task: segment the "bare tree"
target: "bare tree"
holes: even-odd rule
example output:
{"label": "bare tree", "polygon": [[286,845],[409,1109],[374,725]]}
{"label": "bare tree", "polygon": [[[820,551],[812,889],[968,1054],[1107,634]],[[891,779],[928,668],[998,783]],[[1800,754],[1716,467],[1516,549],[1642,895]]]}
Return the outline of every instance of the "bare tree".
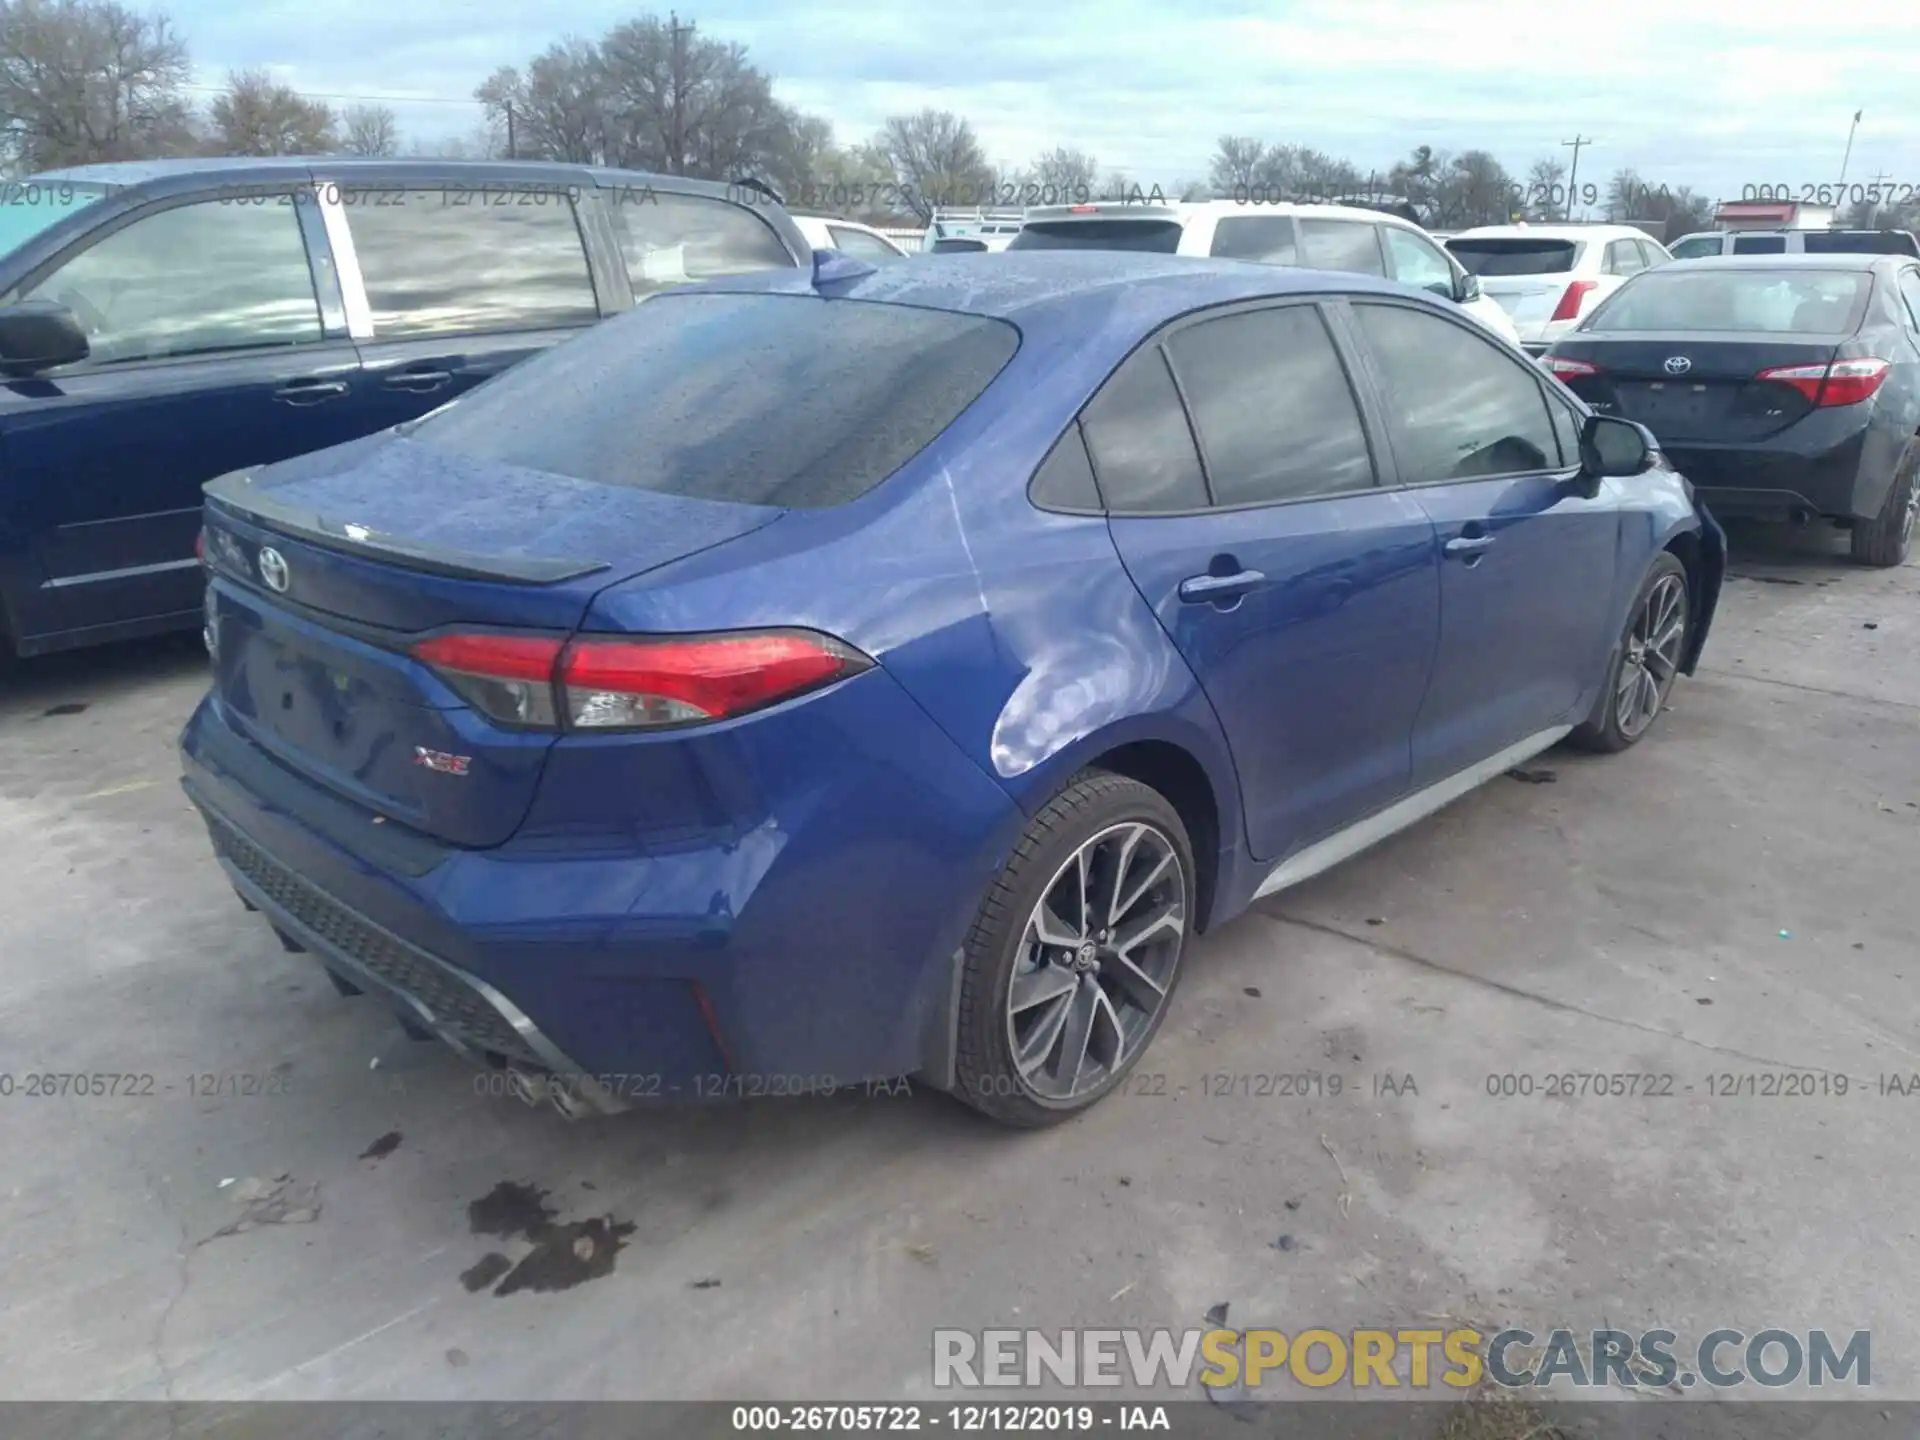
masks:
{"label": "bare tree", "polygon": [[1209,183],[1215,194],[1232,198],[1236,193],[1244,197],[1252,187],[1263,182],[1267,151],[1264,143],[1251,137],[1221,136],[1218,141],[1216,153],[1210,166]]}
{"label": "bare tree", "polygon": [[1567,165],[1556,157],[1549,156],[1535,160],[1529,168],[1524,193],[1519,197],[1521,210],[1530,221],[1548,221],[1571,214],[1574,201],[1567,190]]}
{"label": "bare tree", "polygon": [[344,113],[341,149],[349,155],[372,157],[389,157],[398,153],[398,131],[396,115],[388,106],[373,104],[360,104],[349,107]]}
{"label": "bare tree", "polygon": [[969,122],[951,112],[927,108],[916,114],[888,117],[872,148],[886,157],[896,183],[909,191],[917,209],[942,204],[973,205],[991,203],[994,176]]}
{"label": "bare tree", "polygon": [[602,93],[602,60],[596,46],[576,37],[550,47],[530,62],[524,77],[513,67],[502,67],[474,91],[504,152],[518,158],[550,159],[578,163],[601,163],[607,158],[606,116]]}
{"label": "bare tree", "polygon": [[335,118],[326,103],[307,99],[287,85],[274,81],[265,70],[230,73],[227,93],[214,100],[210,113],[215,131],[211,141],[220,153],[235,155],[296,155],[325,153],[336,148]]}
{"label": "bare tree", "polygon": [[1062,203],[1091,195],[1097,182],[1098,166],[1093,156],[1077,149],[1062,147],[1055,147],[1036,158],[1030,167],[1032,184],[1045,196],[1049,191],[1062,198]]}
{"label": "bare tree", "polygon": [[28,173],[74,164],[184,153],[193,147],[192,111],[182,92],[192,72],[186,47],[164,14],[139,15],[110,0],[0,0],[0,166]]}
{"label": "bare tree", "polygon": [[1441,187],[1441,201],[1449,227],[1507,223],[1511,220],[1515,186],[1509,173],[1488,151],[1466,150],[1452,160]]}

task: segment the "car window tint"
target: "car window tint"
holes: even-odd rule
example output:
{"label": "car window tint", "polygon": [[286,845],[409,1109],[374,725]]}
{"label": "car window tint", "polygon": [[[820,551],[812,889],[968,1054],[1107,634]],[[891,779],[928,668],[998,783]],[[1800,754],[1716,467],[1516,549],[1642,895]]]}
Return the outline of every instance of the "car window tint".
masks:
{"label": "car window tint", "polygon": [[863,231],[837,226],[829,226],[829,234],[836,248],[859,259],[876,263],[888,263],[904,258],[901,254],[881,239]]}
{"label": "car window tint", "polygon": [[1302,218],[1299,223],[1303,265],[1313,268],[1382,276],[1386,273],[1375,225],[1361,222]]}
{"label": "car window tint", "polygon": [[1910,269],[1901,271],[1898,281],[1899,288],[1914,326],[1920,329],[1920,271]]}
{"label": "car window tint", "polygon": [[538,329],[589,323],[598,318],[594,289],[571,198],[552,188],[515,192],[504,186],[493,189],[343,189],[341,194],[378,339]]}
{"label": "car window tint", "polygon": [[1453,238],[1446,242],[1449,250],[1470,272],[1483,277],[1523,276],[1568,273],[1576,268],[1585,249],[1584,243],[1558,239],[1516,238],[1494,236]]}
{"label": "car window tint", "polygon": [[1008,245],[1009,250],[1064,249],[1107,250],[1173,254],[1177,252],[1184,226],[1179,220],[1098,218],[1090,220],[1029,222]]}
{"label": "car window tint", "polygon": [[1403,283],[1423,288],[1436,288],[1451,298],[1453,291],[1453,270],[1438,247],[1414,232],[1397,226],[1379,227],[1394,265],[1395,277]]}
{"label": "car window tint", "polygon": [[1396,451],[1402,483],[1419,484],[1556,468],[1558,448],[1537,373],[1460,325],[1408,307],[1358,303],[1353,309],[1379,365],[1396,439]]}
{"label": "car window tint", "polygon": [[289,197],[262,194],[261,203],[224,204],[213,200],[170,208],[138,219],[73,257],[17,298],[55,301],[72,309],[87,336],[94,363],[110,363],[318,342],[323,329],[296,206]]}
{"label": "car window tint", "polygon": [[1298,263],[1298,251],[1294,223],[1290,217],[1272,215],[1225,216],[1217,221],[1209,254],[1215,257],[1290,266]]}
{"label": "car window tint", "polygon": [[1650,268],[1663,262],[1666,257],[1661,252],[1660,248],[1651,241],[1642,239],[1634,242],[1640,251],[1642,263],[1642,268]]}
{"label": "car window tint", "polygon": [[1225,506],[1280,501],[1367,488],[1374,484],[1373,468],[1360,416],[1340,359],[1316,307],[1299,305],[1225,316],[1180,330],[1167,345],[1194,418],[1215,504]]}
{"label": "car window tint", "polygon": [[1740,254],[1786,253],[1786,237],[1778,235],[1735,235],[1731,253]]}
{"label": "car window tint", "polygon": [[1609,273],[1619,276],[1628,276],[1637,273],[1646,267],[1638,244],[1630,239],[1610,242],[1607,252],[1607,268]]}
{"label": "car window tint", "polygon": [[824,507],[847,502],[878,485],[928,445],[980,395],[1018,349],[1019,332],[1005,321],[930,309],[792,295],[668,293],[518,365],[419,422],[410,434],[420,443],[474,457],[593,482],[709,500],[792,507]]}
{"label": "car window tint", "polygon": [[715,198],[658,192],[649,187],[637,191],[621,187],[607,191],[605,198],[636,297],[678,284],[795,266],[796,262],[772,228],[748,207]]}
{"label": "car window tint", "polygon": [[1693,269],[1666,266],[1644,274],[1618,290],[1583,326],[1585,332],[1710,332],[1849,334],[1861,323],[1871,290],[1871,277],[1863,271],[1802,268]]}
{"label": "car window tint", "polygon": [[1083,419],[1086,440],[1106,504],[1115,513],[1144,513],[1200,509],[1208,503],[1205,483],[1186,417],[1159,346],[1148,344],[1127,360],[1087,406]]}
{"label": "car window tint", "polygon": [[1030,488],[1030,497],[1035,504],[1050,510],[1098,512],[1102,507],[1101,498],[1078,422],[1071,424],[1036,473]]}

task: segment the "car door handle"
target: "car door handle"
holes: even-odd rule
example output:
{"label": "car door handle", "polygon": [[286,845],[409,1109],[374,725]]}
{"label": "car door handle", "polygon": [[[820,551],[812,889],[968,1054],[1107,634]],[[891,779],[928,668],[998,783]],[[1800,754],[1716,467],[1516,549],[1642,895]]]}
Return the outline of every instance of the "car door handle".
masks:
{"label": "car door handle", "polygon": [[1461,536],[1448,540],[1443,547],[1446,555],[1451,558],[1465,559],[1471,561],[1477,558],[1494,544],[1494,536]]}
{"label": "car door handle", "polygon": [[289,381],[273,392],[275,400],[292,405],[312,405],[349,394],[350,387],[346,381],[313,378]]}
{"label": "car door handle", "polygon": [[384,382],[386,388],[415,392],[429,392],[450,383],[452,376],[448,371],[406,371],[389,375]]}
{"label": "car door handle", "polygon": [[1264,582],[1266,578],[1261,571],[1248,569],[1227,575],[1206,574],[1189,578],[1181,582],[1177,592],[1181,600],[1190,603],[1207,603],[1240,597]]}

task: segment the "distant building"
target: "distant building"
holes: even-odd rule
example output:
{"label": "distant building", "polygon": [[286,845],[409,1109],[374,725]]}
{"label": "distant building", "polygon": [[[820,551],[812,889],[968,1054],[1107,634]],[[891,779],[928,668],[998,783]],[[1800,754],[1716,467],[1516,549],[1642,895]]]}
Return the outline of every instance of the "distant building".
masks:
{"label": "distant building", "polygon": [[1723,203],[1714,215],[1714,227],[1725,231],[1786,229],[1821,230],[1830,228],[1836,223],[1836,212],[1833,206],[1784,201],[1743,201]]}

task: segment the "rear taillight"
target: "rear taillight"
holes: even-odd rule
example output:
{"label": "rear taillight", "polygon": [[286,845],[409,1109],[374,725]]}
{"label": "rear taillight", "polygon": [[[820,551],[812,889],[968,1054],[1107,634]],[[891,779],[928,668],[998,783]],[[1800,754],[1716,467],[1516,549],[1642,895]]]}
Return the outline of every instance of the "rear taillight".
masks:
{"label": "rear taillight", "polygon": [[1598,282],[1589,280],[1571,282],[1563,293],[1551,318],[1551,322],[1571,321],[1578,318],[1584,297],[1598,287]]}
{"label": "rear taillight", "polygon": [[1890,363],[1884,359],[1866,358],[1822,364],[1775,367],[1763,370],[1755,377],[1757,381],[1771,381],[1793,387],[1818,407],[1842,406],[1857,403],[1873,396],[1890,370]]}
{"label": "rear taillight", "polygon": [[873,662],[861,652],[830,636],[798,629],[668,638],[579,637],[570,642],[555,638],[464,632],[435,636],[414,647],[415,656],[436,669],[450,686],[490,718],[515,726],[552,729],[647,729],[697,724],[750,713],[871,668]]}
{"label": "rear taillight", "polygon": [[1586,362],[1570,358],[1548,355],[1544,360],[1546,368],[1552,373],[1565,380],[1596,375],[1600,373],[1599,367]]}

